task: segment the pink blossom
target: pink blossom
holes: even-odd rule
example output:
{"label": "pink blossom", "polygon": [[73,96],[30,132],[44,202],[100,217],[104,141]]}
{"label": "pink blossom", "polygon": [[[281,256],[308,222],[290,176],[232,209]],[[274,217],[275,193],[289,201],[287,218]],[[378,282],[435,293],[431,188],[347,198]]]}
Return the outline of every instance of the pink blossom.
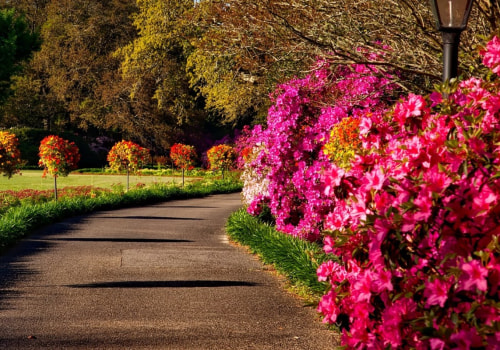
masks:
{"label": "pink blossom", "polygon": [[444,350],[445,348],[446,343],[442,340],[437,338],[433,338],[429,340],[431,350]]}
{"label": "pink blossom", "polygon": [[339,313],[339,309],[336,305],[336,293],[332,290],[322,297],[320,302],[318,306],[318,311],[326,316],[322,319],[324,323],[335,323]]}
{"label": "pink blossom", "polygon": [[500,40],[496,35],[487,45],[484,53],[483,62],[484,65],[492,69],[493,73],[500,74]]}
{"label": "pink blossom", "polygon": [[386,179],[385,175],[380,167],[376,167],[375,169],[371,171],[366,173],[364,178],[362,179],[363,183],[363,187],[364,191],[369,191],[373,189],[378,190],[382,189],[383,186]]}
{"label": "pink blossom", "polygon": [[372,279],[372,288],[375,292],[380,293],[384,291],[392,291],[393,289],[393,285],[391,281],[392,277],[392,275],[391,271],[386,270],[382,270],[379,272],[373,272],[371,277]]}
{"label": "pink blossom", "polygon": [[460,288],[464,290],[475,291],[476,289],[480,291],[487,291],[487,282],[486,278],[488,274],[488,270],[482,266],[480,262],[476,260],[471,261],[462,263],[461,267],[462,273],[460,280]]}
{"label": "pink blossom", "polygon": [[333,238],[332,237],[327,235],[323,239],[323,249],[325,253],[329,254],[334,252],[335,243]]}
{"label": "pink blossom", "polygon": [[451,284],[450,281],[443,281],[439,278],[435,278],[433,282],[427,281],[425,285],[424,295],[427,299],[425,305],[426,309],[434,305],[438,305],[443,308],[445,304],[448,299],[448,295]]}
{"label": "pink blossom", "polygon": [[482,341],[481,337],[477,333],[476,328],[471,328],[467,330],[463,329],[456,333],[451,335],[450,340],[456,345],[451,349],[464,350],[468,350],[474,348],[482,347]]}

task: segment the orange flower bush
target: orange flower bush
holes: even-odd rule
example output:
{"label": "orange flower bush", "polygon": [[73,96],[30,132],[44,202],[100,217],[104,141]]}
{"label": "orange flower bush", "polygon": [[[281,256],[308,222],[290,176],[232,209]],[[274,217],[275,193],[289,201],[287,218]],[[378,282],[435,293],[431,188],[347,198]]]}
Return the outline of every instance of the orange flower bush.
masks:
{"label": "orange flower bush", "polygon": [[189,170],[193,169],[195,164],[196,158],[196,152],[194,147],[189,145],[179,144],[174,144],[171,148],[170,157],[176,167],[180,168],[184,170]]}
{"label": "orange flower bush", "polygon": [[39,166],[44,168],[44,177],[48,174],[55,177],[60,176],[67,176],[72,170],[76,169],[80,158],[79,149],[74,143],[54,135],[49,135],[42,140],[39,149]]}
{"label": "orange flower bush", "polygon": [[20,151],[18,148],[19,141],[15,135],[6,131],[0,131],[0,171],[4,173],[4,175],[10,178],[15,174],[20,172],[19,168],[23,163],[21,159]]}
{"label": "orange flower bush", "polygon": [[361,141],[359,137],[359,126],[360,122],[359,118],[346,117],[334,126],[330,133],[330,141],[324,145],[323,152],[338,166],[345,169],[349,169],[356,152],[361,147]]}
{"label": "orange flower bush", "polygon": [[121,142],[117,142],[112,148],[108,154],[107,159],[111,168],[119,171],[123,170],[135,172],[146,163],[148,162],[150,155],[148,149],[142,147],[135,143],[130,141],[126,141],[122,140]]}
{"label": "orange flower bush", "polygon": [[232,169],[234,166],[236,155],[234,149],[228,145],[223,144],[214,146],[207,151],[207,157],[209,162],[209,166],[210,170],[225,170]]}

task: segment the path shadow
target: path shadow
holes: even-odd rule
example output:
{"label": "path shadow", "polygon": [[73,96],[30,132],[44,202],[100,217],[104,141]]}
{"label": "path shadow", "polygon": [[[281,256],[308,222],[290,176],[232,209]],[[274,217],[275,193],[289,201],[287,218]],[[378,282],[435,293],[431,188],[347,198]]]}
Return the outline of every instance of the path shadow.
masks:
{"label": "path shadow", "polygon": [[154,205],[155,208],[178,208],[197,209],[218,209],[221,207],[207,206],[192,206],[174,205]]}
{"label": "path shadow", "polygon": [[98,288],[205,288],[224,287],[247,286],[257,286],[257,283],[241,281],[229,281],[207,280],[188,280],[184,281],[127,281],[105,282],[82,284],[67,285],[67,287],[74,288],[87,288],[91,289]]}
{"label": "path shadow", "polygon": [[118,242],[129,243],[190,243],[195,242],[191,240],[179,239],[157,239],[135,238],[115,238],[97,237],[95,238],[51,238],[45,239],[51,241],[72,241],[79,242],[77,241],[86,242],[113,242],[120,243]]}
{"label": "path shadow", "polygon": [[100,218],[109,219],[119,219],[150,220],[187,220],[185,221],[194,220],[207,220],[205,219],[200,218],[180,217],[168,217],[148,216],[104,216]]}

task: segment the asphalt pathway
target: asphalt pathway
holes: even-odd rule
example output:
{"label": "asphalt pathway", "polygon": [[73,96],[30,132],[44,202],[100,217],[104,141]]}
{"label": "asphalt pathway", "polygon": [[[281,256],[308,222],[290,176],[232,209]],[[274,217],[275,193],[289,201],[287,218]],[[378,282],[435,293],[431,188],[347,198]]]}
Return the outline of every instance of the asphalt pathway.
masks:
{"label": "asphalt pathway", "polygon": [[239,193],[196,199],[173,201],[137,208],[97,212],[91,215],[76,217],[40,230],[0,257],[0,349],[257,349],[318,350],[334,348],[334,334],[321,324],[315,311],[285,291],[281,281],[242,248],[228,243],[224,231],[224,224],[229,214],[241,206]]}

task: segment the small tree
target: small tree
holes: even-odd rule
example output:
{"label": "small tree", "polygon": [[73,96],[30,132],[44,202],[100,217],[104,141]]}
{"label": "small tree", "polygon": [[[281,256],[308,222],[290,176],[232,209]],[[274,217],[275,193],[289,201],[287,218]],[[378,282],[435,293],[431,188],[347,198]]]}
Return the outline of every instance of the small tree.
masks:
{"label": "small tree", "polygon": [[67,176],[72,170],[76,169],[80,158],[79,149],[74,143],[54,135],[49,135],[42,140],[39,149],[39,166],[44,168],[43,177],[49,174],[54,177],[54,188],[55,200],[57,201],[58,197],[57,192],[57,176]]}
{"label": "small tree", "polygon": [[13,134],[6,131],[0,131],[0,172],[1,172],[10,179],[14,174],[19,173],[19,169],[23,162],[21,159],[21,155],[20,151],[18,147],[19,142],[17,136]]}
{"label": "small tree", "polygon": [[224,180],[224,171],[231,169],[234,167],[236,156],[234,148],[228,145],[223,144],[214,146],[207,151],[207,157],[209,162],[209,166],[210,170],[222,170],[222,177]]}
{"label": "small tree", "polygon": [[182,183],[184,187],[184,176],[185,170],[189,170],[194,168],[194,166],[196,159],[196,152],[194,147],[189,145],[179,144],[174,144],[171,148],[170,152],[170,156],[175,166],[182,169]]}
{"label": "small tree", "polygon": [[130,171],[135,172],[148,161],[150,155],[148,149],[144,148],[133,142],[121,140],[123,141],[116,143],[112,148],[108,154],[107,159],[111,168],[119,171],[126,170],[127,176],[127,192],[129,188],[129,177]]}

